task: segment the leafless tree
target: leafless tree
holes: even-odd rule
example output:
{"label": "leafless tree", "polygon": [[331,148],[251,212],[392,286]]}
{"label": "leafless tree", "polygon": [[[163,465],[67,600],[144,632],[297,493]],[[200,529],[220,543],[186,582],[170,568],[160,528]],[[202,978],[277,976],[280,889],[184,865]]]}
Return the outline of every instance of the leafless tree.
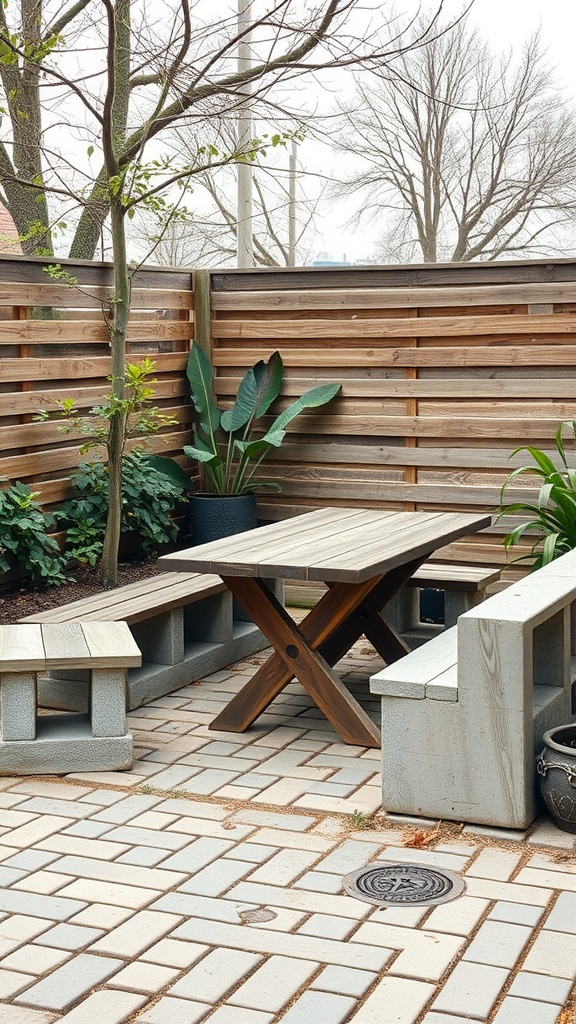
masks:
{"label": "leafless tree", "polygon": [[[237,252],[238,216],[235,202],[236,184],[234,167],[227,167],[215,174],[208,170],[195,176],[192,190],[186,198],[186,213],[166,223],[164,218],[147,212],[139,218],[132,235],[139,252],[148,251],[153,262],[173,266],[216,267],[235,262]],[[310,258],[317,210],[326,186],[288,157],[293,145],[288,141],[285,152],[276,152],[274,164],[270,162],[270,155],[258,159],[253,165],[253,208],[252,217],[254,266],[264,267],[304,265]],[[185,150],[187,141],[185,133],[178,132],[180,139]],[[289,229],[292,218],[293,232]]]}
{"label": "leafless tree", "polygon": [[[102,567],[103,583],[116,584],[121,515],[121,464],[127,428],[126,377],[126,340],[131,301],[132,268],[128,259],[126,223],[139,208],[163,210],[168,220],[179,205],[178,188],[206,169],[251,158],[263,148],[262,140],[254,139],[241,151],[224,152],[214,142],[219,121],[234,113],[249,82],[253,101],[276,105],[279,87],[296,78],[363,63],[388,62],[403,46],[419,45],[435,31],[436,18],[408,38],[387,26],[384,9],[379,11],[382,33],[364,31],[361,0],[255,0],[249,26],[256,58],[248,69],[239,72],[236,57],[239,39],[234,17],[207,24],[200,15],[211,6],[202,0],[159,0],[152,5],[146,0],[70,0],[64,8],[60,0],[18,0],[14,5],[0,4],[0,70],[6,135],[0,143],[0,199],[10,209],[28,252],[53,252],[52,204],[57,198],[73,212],[80,209],[69,253],[74,258],[92,258],[106,224],[110,230],[114,281],[109,303],[103,311],[110,334],[112,374],[108,441],[109,506]],[[191,158],[159,150],[169,128],[186,123],[195,128],[196,146]],[[355,10],[361,21],[348,27]]]}
{"label": "leafless tree", "polygon": [[353,101],[344,108],[339,148],[358,157],[358,170],[338,186],[339,197],[363,197],[362,215],[382,224],[379,256],[397,261],[445,261],[494,260],[505,256],[554,254],[559,252],[563,229],[573,224],[576,207],[576,117],[556,87],[538,36],[528,41],[516,65],[509,54],[497,59],[465,19],[448,35],[438,35],[420,51],[401,54],[381,72],[366,75]]}

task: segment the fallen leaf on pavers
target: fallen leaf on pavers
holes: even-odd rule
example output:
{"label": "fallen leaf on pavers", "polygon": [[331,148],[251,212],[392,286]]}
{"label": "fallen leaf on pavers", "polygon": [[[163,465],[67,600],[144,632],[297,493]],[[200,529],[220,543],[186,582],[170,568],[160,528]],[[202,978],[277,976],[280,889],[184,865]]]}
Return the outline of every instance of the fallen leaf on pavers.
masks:
{"label": "fallen leaf on pavers", "polygon": [[226,821],[221,822],[221,827],[226,830],[233,830],[237,827],[236,826],[233,822]]}
{"label": "fallen leaf on pavers", "polygon": [[431,832],[426,832],[422,830],[419,830],[414,833],[407,833],[403,843],[403,847],[416,848],[420,848],[428,846],[437,839],[440,832],[441,823],[440,820]]}

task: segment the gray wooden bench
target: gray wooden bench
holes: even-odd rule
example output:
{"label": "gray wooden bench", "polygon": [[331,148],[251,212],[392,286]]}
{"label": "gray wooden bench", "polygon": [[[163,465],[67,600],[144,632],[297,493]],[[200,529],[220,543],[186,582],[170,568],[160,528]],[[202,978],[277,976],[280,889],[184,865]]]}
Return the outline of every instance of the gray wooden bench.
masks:
{"label": "gray wooden bench", "polygon": [[[60,774],[75,771],[95,771],[125,769],[132,767],[132,738],[126,726],[126,670],[141,665],[141,654],[126,624],[122,622],[63,623],[0,625],[0,774]],[[87,714],[37,715],[37,675],[52,670],[78,670],[90,673],[90,704]]]}
{"label": "gray wooden bench", "polygon": [[[128,708],[133,709],[230,664],[266,647],[268,643],[258,628],[249,620],[240,618],[241,612],[233,606],[232,596],[217,575],[181,572],[167,572],[24,618],[21,622],[52,623],[99,621],[125,621],[143,655],[142,667],[128,670]],[[42,706],[60,709],[86,711],[88,704],[88,676],[77,671],[72,674],[62,669],[39,680],[39,693]],[[80,684],[74,690],[60,684],[73,678]]]}
{"label": "gray wooden bench", "polygon": [[[455,625],[459,616],[485,600],[487,587],[499,581],[501,573],[500,569],[451,563],[426,562],[419,568],[387,607],[386,617],[410,646],[414,648],[430,640],[444,628],[448,629]],[[422,622],[420,616],[420,591],[426,588],[441,590],[444,594],[444,627]]]}
{"label": "gray wooden bench", "polygon": [[382,732],[383,805],[386,810],[429,817],[517,828],[527,827],[538,812],[534,758],[546,730],[571,720],[571,691],[576,665],[576,550],[520,580],[462,615],[454,626],[371,677],[371,692],[381,697]]}

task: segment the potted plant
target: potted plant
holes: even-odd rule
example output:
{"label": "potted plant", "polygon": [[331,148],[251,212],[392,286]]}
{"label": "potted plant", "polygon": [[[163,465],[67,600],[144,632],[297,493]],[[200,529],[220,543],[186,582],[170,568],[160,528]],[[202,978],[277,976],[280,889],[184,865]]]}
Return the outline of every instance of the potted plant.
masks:
{"label": "potted plant", "polygon": [[510,457],[524,450],[530,454],[535,463],[514,469],[506,479],[501,490],[501,502],[508,486],[519,476],[534,475],[541,480],[536,502],[519,501],[503,506],[497,518],[517,513],[530,517],[512,530],[504,537],[503,543],[507,550],[515,546],[529,530],[538,533],[530,551],[517,557],[513,562],[530,561],[532,570],[537,569],[570,550],[576,548],[576,469],[569,466],[563,440],[564,429],[570,429],[576,441],[576,421],[565,421],[560,424],[555,436],[556,445],[561,461],[561,468],[557,467],[551,458],[540,449],[527,445],[520,446],[513,451]]}
{"label": "potted plant", "polygon": [[[258,468],[269,452],[281,445],[288,424],[304,410],[323,406],[339,392],[341,384],[325,384],[307,391],[280,413],[265,430],[261,420],[279,395],[284,377],[283,361],[278,350],[266,361],[260,360],[248,370],[240,383],[235,401],[230,409],[221,410],[214,399],[214,375],[211,362],[202,348],[193,342],[187,367],[192,399],[197,416],[193,445],[184,447],[184,453],[201,464],[205,471],[207,491],[191,495],[191,527],[195,543],[200,543],[256,526],[256,504],[254,488],[264,486],[280,488],[279,484],[257,479]],[[171,460],[151,455],[151,461],[173,478],[181,479],[181,470]]]}
{"label": "potted plant", "polygon": [[[517,513],[529,516],[525,521],[511,530],[504,539],[506,549],[514,547],[529,529],[538,535],[530,550],[513,561],[531,561],[531,571],[536,570],[576,547],[576,470],[569,465],[563,440],[564,430],[570,430],[576,441],[576,421],[563,421],[555,434],[555,441],[561,464],[558,468],[552,459],[540,449],[526,445],[518,447],[511,455],[527,450],[533,460],[533,464],[517,468],[510,473],[502,487],[501,498],[510,483],[520,475],[534,475],[541,480],[536,503],[517,501],[503,507],[498,517]],[[549,730],[543,734],[544,747],[537,759],[536,766],[542,796],[556,826],[565,831],[576,833],[576,723],[568,723]]]}

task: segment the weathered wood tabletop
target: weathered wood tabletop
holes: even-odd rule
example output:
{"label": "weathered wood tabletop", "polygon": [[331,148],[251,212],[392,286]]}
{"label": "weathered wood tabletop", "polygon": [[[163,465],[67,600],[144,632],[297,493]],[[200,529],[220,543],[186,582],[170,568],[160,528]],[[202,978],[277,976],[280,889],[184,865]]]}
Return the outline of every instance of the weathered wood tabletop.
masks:
{"label": "weathered wood tabletop", "polygon": [[[364,633],[387,664],[396,660],[409,650],[382,615],[386,604],[432,552],[457,538],[491,525],[491,516],[445,512],[406,512],[337,508],[326,508],[162,557],[158,562],[164,570],[217,572],[272,644],[276,651],[211,724],[211,728],[243,732],[296,675],[345,741],[366,746],[379,746],[380,738],[377,727],[343,685],[332,667]],[[263,581],[276,578],[301,579],[328,583],[328,591],[298,626]]]}

